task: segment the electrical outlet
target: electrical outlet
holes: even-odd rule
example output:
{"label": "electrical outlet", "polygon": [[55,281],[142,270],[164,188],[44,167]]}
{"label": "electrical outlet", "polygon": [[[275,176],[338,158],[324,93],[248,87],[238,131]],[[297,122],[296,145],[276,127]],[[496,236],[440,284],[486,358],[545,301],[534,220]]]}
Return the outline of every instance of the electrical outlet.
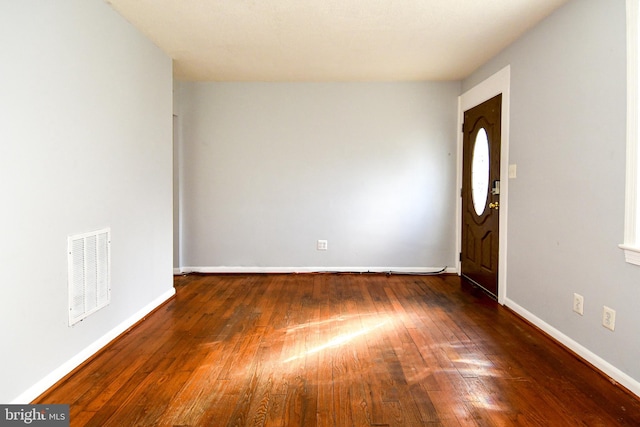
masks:
{"label": "electrical outlet", "polygon": [[317,250],[322,251],[326,251],[328,248],[328,241],[326,240],[318,240],[317,243]]}
{"label": "electrical outlet", "polygon": [[582,295],[575,293],[574,292],[573,305],[573,311],[577,313],[578,314],[583,315],[584,313],[584,299]]}
{"label": "electrical outlet", "polygon": [[615,318],[616,314],[615,310],[612,309],[606,306],[603,306],[603,310],[602,325],[606,328],[612,330],[610,331],[614,331],[615,327]]}

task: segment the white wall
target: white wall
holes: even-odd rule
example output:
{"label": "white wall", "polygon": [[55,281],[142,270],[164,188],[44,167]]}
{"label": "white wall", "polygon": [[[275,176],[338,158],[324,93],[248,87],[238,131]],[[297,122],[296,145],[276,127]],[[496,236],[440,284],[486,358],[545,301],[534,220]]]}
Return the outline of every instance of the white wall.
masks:
{"label": "white wall", "polygon": [[[172,170],[171,157],[172,76],[171,61],[101,0],[59,0],[54,2],[25,0],[0,3],[0,46],[2,51],[0,113],[0,192],[3,201],[0,211],[1,342],[0,361],[0,402],[28,402],[112,336],[172,293]],[[111,226],[112,236],[112,304],[73,327],[68,327],[67,236]]]}
{"label": "white wall", "polygon": [[[182,135],[180,123],[180,114],[178,102],[173,102],[173,264],[174,274],[180,274],[181,258],[181,213],[182,205],[181,201],[182,187],[182,181],[180,177],[185,166],[182,161],[182,142],[181,144]],[[173,80],[173,99],[179,99],[180,82]]]}
{"label": "white wall", "polygon": [[[460,83],[182,83],[180,99],[181,121],[184,141],[183,200],[183,267],[203,270],[237,268],[282,269],[372,267],[430,268],[454,265],[455,239],[456,101]],[[328,252],[316,251],[317,239],[328,239]]]}
{"label": "white wall", "polygon": [[[623,239],[625,172],[626,78],[625,4],[623,0],[573,0],[475,73],[463,83],[465,91],[508,64],[511,66],[510,163],[517,164],[517,178],[509,182],[508,304],[527,316],[636,392],[640,394],[640,268],[625,263],[623,253],[617,246]],[[617,312],[615,333],[601,327],[602,305],[614,308]],[[584,317],[572,312],[573,292],[584,295]]]}

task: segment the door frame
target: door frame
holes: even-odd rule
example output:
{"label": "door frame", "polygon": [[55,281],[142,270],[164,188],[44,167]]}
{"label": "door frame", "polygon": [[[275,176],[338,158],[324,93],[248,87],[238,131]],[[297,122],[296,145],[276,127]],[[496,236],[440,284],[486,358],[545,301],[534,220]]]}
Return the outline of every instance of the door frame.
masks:
{"label": "door frame", "polygon": [[500,186],[498,278],[498,302],[504,305],[507,295],[507,237],[509,161],[509,124],[510,92],[510,67],[509,65],[475,86],[458,97],[458,134],[457,157],[457,189],[458,193],[456,199],[456,273],[461,276],[461,264],[459,255],[462,247],[462,202],[461,198],[462,180],[462,170],[463,136],[462,127],[465,111],[478,105],[492,98],[498,94],[502,94],[501,122]]}

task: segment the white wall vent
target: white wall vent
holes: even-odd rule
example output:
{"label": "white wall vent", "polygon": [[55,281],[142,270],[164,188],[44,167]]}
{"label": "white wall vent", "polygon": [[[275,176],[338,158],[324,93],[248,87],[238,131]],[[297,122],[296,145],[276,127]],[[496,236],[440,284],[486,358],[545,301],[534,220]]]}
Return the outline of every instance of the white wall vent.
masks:
{"label": "white wall vent", "polygon": [[110,300],[110,228],[68,237],[69,303],[69,322],[70,326],[82,320],[86,317],[109,304]]}

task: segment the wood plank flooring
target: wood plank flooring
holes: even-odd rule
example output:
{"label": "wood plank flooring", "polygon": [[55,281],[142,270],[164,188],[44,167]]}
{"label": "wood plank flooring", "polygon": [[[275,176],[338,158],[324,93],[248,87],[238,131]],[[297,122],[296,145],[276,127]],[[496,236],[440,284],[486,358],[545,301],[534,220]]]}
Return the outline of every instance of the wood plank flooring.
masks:
{"label": "wood plank flooring", "polygon": [[71,426],[546,426],[640,426],[640,400],[614,384],[503,307],[454,276],[428,276],[336,274],[293,274],[287,275],[192,275],[175,278],[177,296],[33,403],[70,403]]}

